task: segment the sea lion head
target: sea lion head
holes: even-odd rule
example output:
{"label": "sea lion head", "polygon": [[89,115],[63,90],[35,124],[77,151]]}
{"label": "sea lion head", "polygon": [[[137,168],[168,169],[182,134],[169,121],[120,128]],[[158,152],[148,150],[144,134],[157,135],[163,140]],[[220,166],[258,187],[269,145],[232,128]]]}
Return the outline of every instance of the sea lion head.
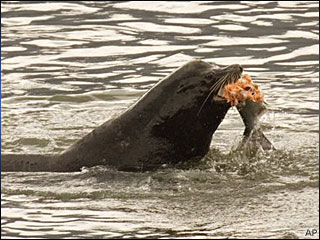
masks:
{"label": "sea lion head", "polygon": [[214,107],[217,103],[228,106],[225,100],[217,96],[227,84],[234,82],[240,78],[242,73],[243,69],[240,65],[236,64],[221,68],[216,65],[209,64],[200,60],[193,60],[184,65],[165,78],[152,88],[147,96],[152,94],[152,107],[158,109],[157,114],[162,118],[174,118],[180,115],[184,115],[186,118],[185,120],[191,119],[195,121],[211,115],[212,111],[214,111]]}
{"label": "sea lion head", "polygon": [[224,86],[237,80],[240,78],[243,70],[241,66],[236,64],[221,68],[215,65],[209,64],[200,60],[195,60],[186,64],[158,83],[150,92],[154,98],[152,106],[155,116],[152,122],[152,134],[158,137],[164,138],[172,144],[170,156],[175,155],[171,162],[178,162],[187,160],[196,157],[202,157],[208,152],[212,136],[215,131],[225,116],[228,110],[231,106],[227,101],[217,95],[222,90]]}

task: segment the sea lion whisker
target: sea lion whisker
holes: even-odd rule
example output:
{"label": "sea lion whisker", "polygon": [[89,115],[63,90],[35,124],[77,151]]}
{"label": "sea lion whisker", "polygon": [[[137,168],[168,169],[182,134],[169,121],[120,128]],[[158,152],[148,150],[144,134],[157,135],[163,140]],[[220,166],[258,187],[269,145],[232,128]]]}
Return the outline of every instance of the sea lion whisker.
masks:
{"label": "sea lion whisker", "polygon": [[227,76],[225,80],[223,80],[225,81],[221,83],[219,87],[218,93],[219,93],[223,90],[221,89],[228,84],[231,78],[230,75],[232,75],[232,72],[231,74],[227,74]]}
{"label": "sea lion whisker", "polygon": [[236,73],[234,77],[233,83],[234,82],[241,78],[241,75],[238,73]]}
{"label": "sea lion whisker", "polygon": [[219,93],[220,92],[222,88],[228,80],[228,77],[226,77],[223,82],[222,82],[214,88],[219,91],[216,91]]}
{"label": "sea lion whisker", "polygon": [[214,91],[215,90],[211,90],[204,101],[203,102],[197,114],[198,117],[205,104],[208,100],[211,95]]}
{"label": "sea lion whisker", "polygon": [[209,96],[214,92],[219,89],[221,89],[221,86],[223,86],[225,82],[226,82],[228,78],[228,74],[225,75],[218,80],[210,89],[211,90],[208,96]]}
{"label": "sea lion whisker", "polygon": [[217,80],[210,89],[210,92],[209,93],[203,102],[197,114],[198,117],[200,113],[206,103],[211,95],[212,95],[218,88],[220,92],[221,87],[224,86],[226,81],[228,80],[230,73],[227,73]]}
{"label": "sea lion whisker", "polygon": [[215,86],[222,82],[228,77],[229,73],[225,73],[227,74],[222,75],[212,86],[210,89],[210,90]]}
{"label": "sea lion whisker", "polygon": [[228,74],[224,75],[220,78],[211,86],[210,90],[211,90],[221,83],[222,82],[224,81]]}
{"label": "sea lion whisker", "polygon": [[217,82],[213,87],[211,87],[209,95],[210,94],[211,94],[217,90],[222,88],[220,87],[225,84],[223,83],[225,82],[227,78],[226,76],[224,77]]}
{"label": "sea lion whisker", "polygon": [[222,81],[218,81],[220,82],[216,85],[215,86],[213,89],[214,90],[220,90],[217,92],[220,92],[222,88],[223,87],[227,84],[225,83],[228,82],[230,78],[230,74],[233,74],[231,73],[227,73],[222,79]]}
{"label": "sea lion whisker", "polygon": [[211,86],[210,90],[212,90],[216,88],[218,86],[219,86],[220,83],[224,81],[223,80],[222,78],[220,79],[215,83]]}

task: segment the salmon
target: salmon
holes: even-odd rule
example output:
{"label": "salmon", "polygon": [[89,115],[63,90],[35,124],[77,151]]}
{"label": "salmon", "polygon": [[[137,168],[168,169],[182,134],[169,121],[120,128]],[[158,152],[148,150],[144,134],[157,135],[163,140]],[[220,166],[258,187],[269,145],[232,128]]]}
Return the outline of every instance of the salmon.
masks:
{"label": "salmon", "polygon": [[248,74],[243,74],[240,79],[234,82],[228,84],[224,86],[221,96],[229,102],[232,106],[236,106],[237,109],[241,116],[245,126],[244,136],[242,141],[239,147],[243,147],[256,148],[262,147],[263,150],[270,150],[274,149],[273,145],[266,137],[263,133],[260,126],[259,121],[260,117],[265,113],[267,109],[264,100],[263,95],[257,84],[254,83],[251,78]]}
{"label": "salmon", "polygon": [[239,113],[243,121],[245,126],[244,135],[239,147],[260,148],[260,147],[264,150],[273,150],[275,149],[271,142],[267,138],[262,131],[261,126],[260,128],[259,120],[261,117],[267,110],[265,102],[255,102],[251,100],[240,102],[236,106]]}

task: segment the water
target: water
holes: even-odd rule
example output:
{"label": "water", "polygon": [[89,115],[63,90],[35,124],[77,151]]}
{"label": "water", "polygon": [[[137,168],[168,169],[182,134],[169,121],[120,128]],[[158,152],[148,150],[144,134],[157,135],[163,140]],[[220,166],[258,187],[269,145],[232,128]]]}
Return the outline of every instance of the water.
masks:
{"label": "water", "polygon": [[191,59],[198,58],[224,66],[235,63],[242,64],[245,70],[261,88],[269,105],[269,112],[261,119],[264,132],[278,150],[249,157],[240,152],[229,153],[240,140],[244,127],[236,110],[231,109],[213,137],[212,149],[201,164],[187,170],[169,169],[143,173],[125,173],[97,167],[76,173],[2,173],[1,197],[2,237],[40,238],[166,238],[227,238],[316,238],[320,235],[305,236],[308,229],[319,229],[319,187],[318,183],[319,129],[319,25],[319,2],[203,2],[24,2],[1,2],[1,139],[2,153],[58,153],[102,123],[123,111],[164,76]]}

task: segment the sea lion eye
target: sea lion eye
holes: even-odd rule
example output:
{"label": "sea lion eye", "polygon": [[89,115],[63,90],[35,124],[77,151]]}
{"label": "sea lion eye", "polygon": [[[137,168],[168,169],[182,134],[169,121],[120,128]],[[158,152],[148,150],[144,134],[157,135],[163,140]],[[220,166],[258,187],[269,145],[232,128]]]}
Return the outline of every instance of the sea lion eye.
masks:
{"label": "sea lion eye", "polygon": [[214,72],[211,71],[205,75],[205,78],[210,80],[213,79],[214,75]]}

